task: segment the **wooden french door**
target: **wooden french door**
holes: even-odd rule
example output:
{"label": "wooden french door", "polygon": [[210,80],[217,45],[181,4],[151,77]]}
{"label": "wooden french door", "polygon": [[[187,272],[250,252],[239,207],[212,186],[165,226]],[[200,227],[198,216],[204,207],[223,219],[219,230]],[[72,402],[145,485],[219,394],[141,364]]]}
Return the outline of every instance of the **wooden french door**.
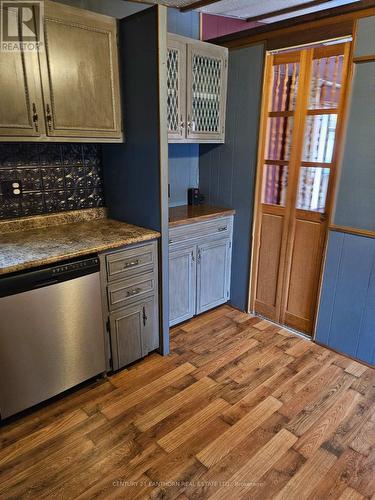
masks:
{"label": "wooden french door", "polygon": [[250,309],[272,320],[311,335],[313,331],[328,222],[332,205],[337,165],[338,144],[341,133],[350,42],[267,55],[259,147],[255,229],[254,234]]}

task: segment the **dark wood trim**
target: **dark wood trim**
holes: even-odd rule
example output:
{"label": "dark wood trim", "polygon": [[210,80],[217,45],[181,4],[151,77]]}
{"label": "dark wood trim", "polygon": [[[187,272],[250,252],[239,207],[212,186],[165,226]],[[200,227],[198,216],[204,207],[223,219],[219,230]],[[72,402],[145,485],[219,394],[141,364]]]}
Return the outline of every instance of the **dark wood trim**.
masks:
{"label": "dark wood trim", "polygon": [[353,62],[358,64],[361,63],[370,62],[374,62],[375,60],[375,55],[364,55],[366,56],[361,56],[355,57],[353,58]]}
{"label": "dark wood trim", "polygon": [[267,50],[270,50],[307,43],[312,43],[321,40],[352,35],[353,31],[354,22],[357,18],[375,15],[375,0],[362,0],[352,4],[336,7],[305,15],[265,25],[209,40],[212,43],[226,46],[232,48],[247,46],[257,43],[267,41]]}
{"label": "dark wood trim", "polygon": [[180,12],[185,12],[209,5],[215,3],[216,3],[220,0],[200,0],[180,8]]}
{"label": "dark wood trim", "polygon": [[248,22],[255,22],[285,14],[292,13],[297,11],[302,10],[319,5],[324,3],[328,3],[333,0],[312,0],[309,2],[299,4],[274,11],[268,12],[255,16],[250,17],[245,20]]}
{"label": "dark wood trim", "polygon": [[366,237],[375,238],[375,231],[362,229],[354,228],[332,224],[330,225],[329,226],[329,230],[343,233],[356,235]]}

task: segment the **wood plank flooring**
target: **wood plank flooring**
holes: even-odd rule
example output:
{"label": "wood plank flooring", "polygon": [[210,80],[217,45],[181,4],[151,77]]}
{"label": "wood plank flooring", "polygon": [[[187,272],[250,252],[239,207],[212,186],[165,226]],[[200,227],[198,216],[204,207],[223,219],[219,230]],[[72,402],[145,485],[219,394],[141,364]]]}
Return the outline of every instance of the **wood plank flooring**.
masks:
{"label": "wood plank flooring", "polygon": [[219,499],[238,498],[303,500],[375,498],[375,370],[291,334],[265,321],[224,306],[172,329],[172,354],[165,358],[154,354],[133,366],[106,379],[91,384],[0,427],[0,499],[38,498],[79,499],[109,498],[134,499],[138,498]]}

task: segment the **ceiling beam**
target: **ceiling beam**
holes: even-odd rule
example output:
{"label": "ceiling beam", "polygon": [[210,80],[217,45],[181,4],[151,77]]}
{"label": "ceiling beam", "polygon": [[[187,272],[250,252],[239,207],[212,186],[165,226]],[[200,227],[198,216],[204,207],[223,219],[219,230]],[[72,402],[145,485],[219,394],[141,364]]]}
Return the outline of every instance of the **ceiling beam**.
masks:
{"label": "ceiling beam", "polygon": [[308,8],[314,7],[321,4],[325,3],[329,3],[333,0],[313,0],[311,1],[277,10],[275,11],[267,12],[254,16],[250,17],[245,20],[248,22],[253,22],[260,21],[266,19],[271,18],[285,14],[293,13]]}
{"label": "ceiling beam", "polygon": [[180,10],[181,12],[185,12],[203,7],[215,3],[216,3],[220,0],[200,0],[192,3],[192,4],[181,7]]}

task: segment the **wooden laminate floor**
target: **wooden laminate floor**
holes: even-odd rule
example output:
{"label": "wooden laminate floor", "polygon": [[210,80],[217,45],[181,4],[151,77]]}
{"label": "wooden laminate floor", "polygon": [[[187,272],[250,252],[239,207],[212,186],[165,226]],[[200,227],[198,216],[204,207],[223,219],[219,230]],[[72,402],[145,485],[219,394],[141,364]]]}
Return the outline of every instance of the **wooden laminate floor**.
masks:
{"label": "wooden laminate floor", "polygon": [[86,387],[0,428],[0,498],[54,498],[63,499],[86,498],[158,498],[201,499],[209,498],[343,499],[375,498],[375,442],[374,370],[286,332],[269,323],[224,306],[175,328],[172,334],[172,355],[164,358],[154,354],[129,369]]}

